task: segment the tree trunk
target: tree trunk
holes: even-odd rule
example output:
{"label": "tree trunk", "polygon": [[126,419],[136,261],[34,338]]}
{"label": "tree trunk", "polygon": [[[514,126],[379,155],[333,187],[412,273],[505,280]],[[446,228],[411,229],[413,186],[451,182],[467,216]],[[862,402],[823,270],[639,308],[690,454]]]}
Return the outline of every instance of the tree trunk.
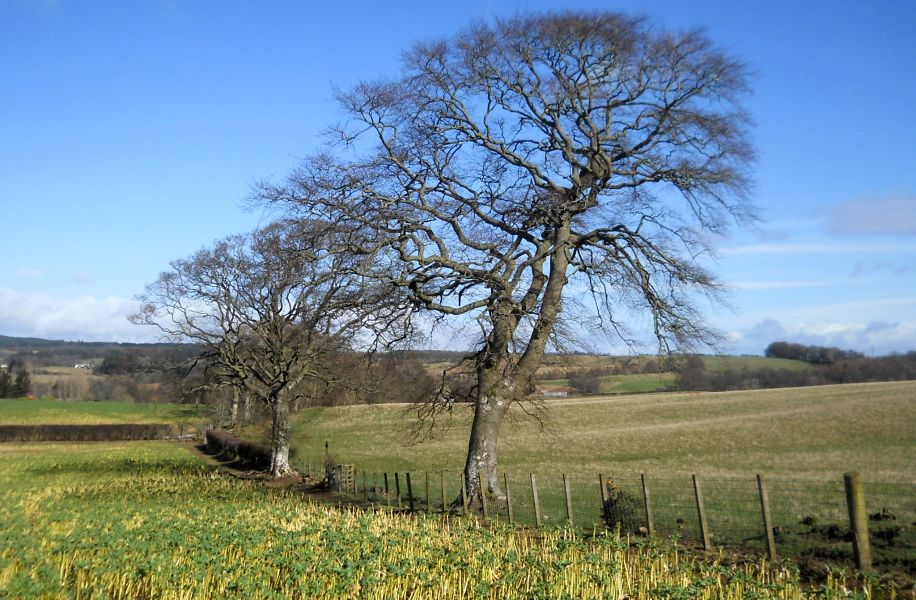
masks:
{"label": "tree trunk", "polygon": [[500,429],[512,401],[521,399],[527,394],[537,368],[542,362],[548,339],[553,330],[562,307],[562,292],[567,282],[568,254],[564,246],[569,234],[569,226],[567,222],[555,232],[554,244],[560,249],[551,256],[551,268],[538,317],[532,330],[525,350],[515,366],[506,369],[510,360],[510,344],[519,322],[519,318],[500,306],[494,311],[493,328],[487,341],[488,357],[477,367],[478,393],[465,468],[465,473],[468,496],[476,502],[480,493],[478,471],[486,482],[487,492],[499,499],[505,499],[499,486],[497,470],[497,451]]}
{"label": "tree trunk", "polygon": [[472,503],[479,503],[479,485],[478,472],[481,479],[486,482],[486,493],[499,498],[504,496],[497,479],[497,453],[500,429],[517,389],[516,383],[501,374],[497,366],[478,371],[478,393],[472,425],[465,468],[465,475],[468,497]]}
{"label": "tree trunk", "polygon": [[238,423],[239,393],[238,388],[233,386],[232,389],[233,394],[230,413],[230,422],[232,426],[236,426]]}
{"label": "tree trunk", "polygon": [[272,477],[282,477],[296,472],[289,465],[290,414],[288,402],[282,398],[277,398],[270,404],[272,411],[271,458],[270,473]]}
{"label": "tree trunk", "polygon": [[247,392],[243,394],[242,401],[242,414],[243,424],[246,425],[250,424],[251,420],[251,401],[250,396]]}

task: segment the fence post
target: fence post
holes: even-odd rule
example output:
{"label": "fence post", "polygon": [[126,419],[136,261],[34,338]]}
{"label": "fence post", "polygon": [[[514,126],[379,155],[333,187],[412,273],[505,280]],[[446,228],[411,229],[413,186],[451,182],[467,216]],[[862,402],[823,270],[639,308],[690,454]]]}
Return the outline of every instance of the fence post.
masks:
{"label": "fence post", "polygon": [[768,555],[771,561],[777,559],[775,540],[767,491],[761,475],[757,474],[757,483],[761,508],[761,512],[767,545]]}
{"label": "fence post", "polygon": [[405,473],[407,487],[408,499],[409,508],[410,512],[414,512],[415,508],[415,501],[412,489],[411,477],[411,473],[409,471]]}
{"label": "fence post", "polygon": [[388,473],[384,471],[384,487],[386,503],[387,506],[390,506],[390,491]]}
{"label": "fence post", "polygon": [[701,491],[700,484],[695,473],[692,477],[693,481],[701,535],[704,549],[708,551],[712,549],[712,546],[709,533]]}
{"label": "fence post", "polygon": [[654,522],[649,490],[645,474],[641,474],[641,479],[644,501],[644,505],[647,524],[647,530],[649,535],[652,536],[655,534]]}
{"label": "fence post", "polygon": [[395,485],[396,501],[398,509],[402,508],[401,490],[400,485],[400,480],[399,473],[395,471],[394,475],[395,479]]}
{"label": "fence post", "polygon": [[859,472],[849,472],[844,474],[844,481],[854,553],[855,563],[859,570],[872,570],[872,564],[863,484]]}
{"label": "fence post", "polygon": [[566,473],[562,474],[563,480],[566,504],[567,519],[570,527],[572,527],[574,522],[573,515],[573,511],[571,495],[569,483]]}
{"label": "fence post", "polygon": [[480,495],[483,514],[484,519],[488,519],[488,507],[486,495],[486,488],[484,485],[484,479],[482,473],[482,471],[478,468],[477,474],[479,491]]}
{"label": "fence post", "polygon": [[425,473],[425,483],[426,505],[426,510],[428,513],[431,512],[431,503],[430,486],[429,473],[427,470]]}
{"label": "fence post", "polygon": [[466,476],[463,470],[461,473],[461,494],[463,511],[463,515],[466,516],[468,515],[468,500],[467,495]]}
{"label": "fence post", "polygon": [[514,513],[513,511],[511,495],[508,477],[507,473],[504,472],[504,484],[506,497],[507,507],[507,512],[509,524],[514,524]]}
{"label": "fence post", "polygon": [[440,480],[441,496],[442,512],[447,513],[445,480],[444,476],[445,472],[440,470]]}
{"label": "fence post", "polygon": [[602,474],[599,473],[599,488],[601,500],[602,512],[607,503],[607,490],[605,484],[605,480]]}
{"label": "fence post", "polygon": [[542,518],[541,509],[535,475],[530,473],[531,490],[535,512],[536,525],[539,529],[542,525]]}
{"label": "fence post", "polygon": [[365,470],[362,472],[363,486],[363,492],[365,500],[368,501],[369,497],[369,493],[368,480],[367,472]]}

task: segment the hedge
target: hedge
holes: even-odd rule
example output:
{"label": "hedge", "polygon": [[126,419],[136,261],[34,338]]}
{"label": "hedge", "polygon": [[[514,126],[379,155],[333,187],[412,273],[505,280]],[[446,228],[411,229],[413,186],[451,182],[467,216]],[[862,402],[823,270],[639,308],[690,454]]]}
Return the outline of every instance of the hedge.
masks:
{"label": "hedge", "polygon": [[176,426],[165,424],[108,424],[74,425],[38,424],[36,425],[0,425],[0,442],[78,441],[158,440],[172,438],[180,433]]}
{"label": "hedge", "polygon": [[225,460],[233,460],[238,459],[239,462],[252,468],[265,470],[269,468],[271,451],[269,446],[255,443],[239,438],[224,430],[207,429],[204,434],[207,452],[211,454],[216,455]]}

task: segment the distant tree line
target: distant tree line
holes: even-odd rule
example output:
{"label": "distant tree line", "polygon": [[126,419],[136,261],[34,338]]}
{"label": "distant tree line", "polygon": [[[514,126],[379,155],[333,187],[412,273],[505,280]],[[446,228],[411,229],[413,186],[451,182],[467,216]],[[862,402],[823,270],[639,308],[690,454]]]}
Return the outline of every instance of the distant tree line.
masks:
{"label": "distant tree line", "polygon": [[765,356],[769,358],[779,358],[799,360],[813,364],[831,364],[841,361],[855,360],[864,358],[864,354],[850,350],[842,350],[838,348],[813,345],[806,345],[781,341],[770,343],[765,350]]}
{"label": "distant tree line", "polygon": [[782,368],[727,368],[719,370],[707,370],[701,356],[686,356],[676,368],[675,387],[680,390],[703,391],[723,391],[808,386],[834,384],[908,380],[916,379],[916,351],[904,354],[870,358],[862,356],[828,363],[816,363],[810,368],[797,370]]}

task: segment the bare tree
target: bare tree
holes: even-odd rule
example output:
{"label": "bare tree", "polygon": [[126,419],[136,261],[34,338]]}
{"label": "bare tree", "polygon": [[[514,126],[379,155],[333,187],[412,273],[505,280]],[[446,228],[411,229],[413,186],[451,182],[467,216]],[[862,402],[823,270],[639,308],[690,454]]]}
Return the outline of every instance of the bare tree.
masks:
{"label": "bare tree", "polygon": [[[250,234],[230,236],[184,260],[177,260],[140,296],[141,311],[132,318],[134,322],[158,327],[170,340],[199,343],[206,349],[202,356],[216,385],[233,385],[266,404],[272,416],[270,473],[276,477],[294,472],[289,463],[290,405],[316,386],[298,385],[308,379],[327,383],[330,372],[324,362],[337,350],[357,345],[363,332],[375,329],[391,334],[398,330],[391,290],[380,287],[378,280],[366,278],[368,257],[346,253],[348,233],[323,222],[277,223]],[[363,335],[366,340],[377,342],[377,336]]]}
{"label": "bare tree", "polygon": [[370,250],[398,265],[397,281],[417,308],[436,314],[477,320],[482,340],[475,354],[475,411],[464,472],[474,494],[479,470],[486,474],[490,492],[499,493],[496,474],[499,431],[510,405],[531,394],[533,376],[558,331],[564,306],[579,296],[592,300],[599,326],[631,343],[637,337],[621,319],[635,310],[649,314],[660,354],[712,339],[696,308],[699,298],[718,295],[719,285],[698,263],[711,235],[754,216],[746,198],[746,169],[753,157],[747,138],[748,119],[739,101],[747,90],[745,67],[718,49],[700,32],[672,33],[657,30],[641,19],[603,12],[550,14],[479,24],[450,39],[418,44],[404,54],[402,74],[396,79],[364,83],[339,96],[349,119],[333,131],[347,148],[309,158],[281,184],[262,184],[257,195],[262,201],[286,206],[292,216],[346,222],[362,228]]}

